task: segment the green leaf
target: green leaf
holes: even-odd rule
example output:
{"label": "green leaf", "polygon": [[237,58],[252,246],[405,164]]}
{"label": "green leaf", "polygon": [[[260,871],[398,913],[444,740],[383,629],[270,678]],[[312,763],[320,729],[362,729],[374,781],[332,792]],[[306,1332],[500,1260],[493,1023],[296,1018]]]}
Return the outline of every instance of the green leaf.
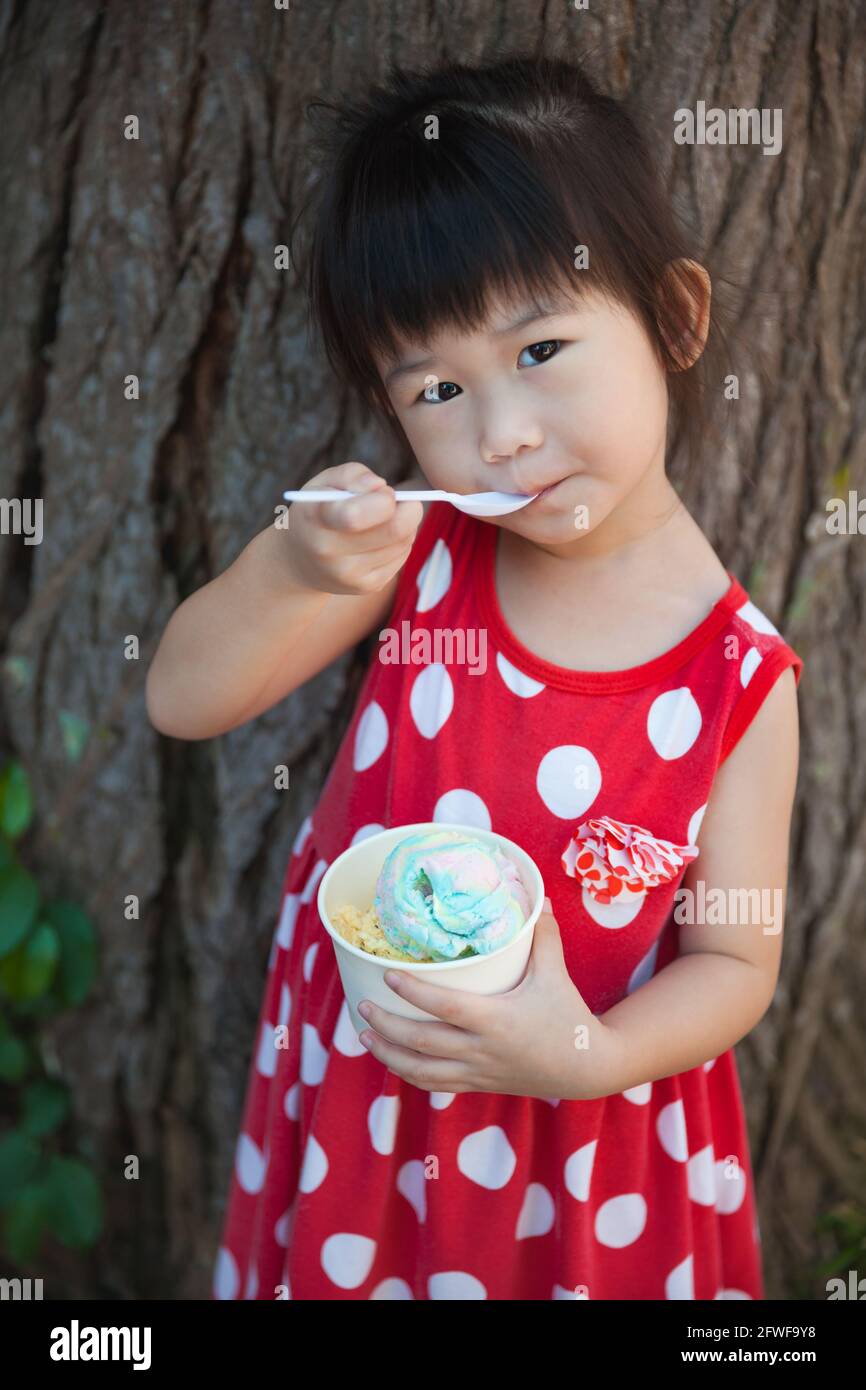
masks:
{"label": "green leaf", "polygon": [[56,1237],[65,1245],[75,1248],[83,1248],[93,1245],[101,1233],[103,1224],[103,1202],[99,1184],[93,1171],[77,1159],[52,1155],[49,1160],[45,1182],[51,1228]]}
{"label": "green leaf", "polygon": [[36,1173],[41,1154],[40,1146],[34,1138],[19,1130],[14,1130],[0,1138],[0,1207],[7,1207]]}
{"label": "green leaf", "polygon": [[12,1260],[21,1265],[27,1265],[38,1252],[49,1215],[48,1195],[43,1184],[33,1183],[24,1187],[5,1212],[3,1226],[3,1242],[6,1253]]}
{"label": "green leaf", "polygon": [[76,904],[66,900],[58,899],[47,903],[43,909],[43,915],[56,929],[60,943],[60,959],[56,982],[59,995],[63,1004],[70,1006],[78,1005],[86,998],[95,977],[98,962],[97,939],[92,923]]}
{"label": "green leaf", "polygon": [[43,1024],[53,1019],[57,1014],[60,1006],[53,989],[45,995],[30,999],[17,999],[14,1004],[16,1016],[22,1020],[30,1020],[37,1024]]}
{"label": "green leaf", "polygon": [[0,871],[4,870],[17,862],[13,847],[7,837],[0,830]]}
{"label": "green leaf", "polygon": [[49,922],[40,922],[19,947],[0,960],[0,987],[10,999],[17,1001],[29,1000],[44,995],[50,987],[56,971],[60,953],[60,940],[54,927]]}
{"label": "green leaf", "polygon": [[3,664],[5,669],[11,678],[22,688],[29,686],[33,676],[33,663],[27,659],[20,657],[8,657]]}
{"label": "green leaf", "polygon": [[850,477],[850,466],[846,463],[833,473],[831,480],[831,486],[834,492],[834,495],[838,495],[848,488]]}
{"label": "green leaf", "polygon": [[10,1035],[0,1038],[0,1080],[10,1083],[19,1082],[26,1076],[30,1060],[30,1056],[27,1046],[19,1039]]}
{"label": "green leaf", "polygon": [[33,813],[33,805],[29,781],[26,771],[20,762],[11,761],[0,776],[0,829],[13,840],[21,836],[30,825]]}
{"label": "green leaf", "polygon": [[40,1078],[24,1087],[22,1097],[21,1129],[34,1138],[53,1132],[65,1119],[69,1109],[69,1097],[67,1089],[62,1083],[48,1079]]}
{"label": "green leaf", "polygon": [[68,711],[60,710],[58,716],[64,748],[67,758],[74,763],[79,760],[87,742],[90,726],[88,721]]}
{"label": "green leaf", "polygon": [[31,929],[37,914],[40,894],[37,883],[31,874],[19,865],[13,864],[0,872],[0,958],[16,948]]}
{"label": "green leaf", "polygon": [[0,1039],[0,1080],[9,1084],[16,1084],[25,1079],[31,1066],[31,1050],[27,1043],[23,1040],[10,1034]]}

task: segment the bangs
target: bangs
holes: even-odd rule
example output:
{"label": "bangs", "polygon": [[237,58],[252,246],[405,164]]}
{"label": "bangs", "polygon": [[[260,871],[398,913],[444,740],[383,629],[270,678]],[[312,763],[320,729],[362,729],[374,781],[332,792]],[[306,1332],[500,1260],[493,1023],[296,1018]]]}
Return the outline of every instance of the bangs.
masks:
{"label": "bangs", "polygon": [[[487,320],[492,300],[526,304],[543,314],[561,303],[573,304],[593,288],[625,303],[630,299],[627,278],[602,250],[601,219],[586,179],[584,198],[573,173],[567,189],[555,170],[563,167],[565,150],[525,151],[512,129],[505,135],[487,123],[446,107],[437,138],[426,139],[423,128],[430,115],[418,115],[381,129],[344,149],[338,199],[321,213],[329,234],[317,238],[311,263],[310,307],[321,327],[332,366],[348,372],[371,400],[384,390],[374,354],[380,359],[383,374],[400,356],[403,338],[424,345],[441,329],[476,332]],[[587,269],[574,263],[580,246],[592,246]],[[341,344],[337,357],[331,357],[330,344]]]}
{"label": "bangs", "polygon": [[[732,370],[724,326],[732,317],[716,279],[708,340],[688,371],[682,368],[689,295],[703,286],[690,283],[689,262],[699,255],[694,236],[684,233],[656,167],[652,144],[626,104],[596,90],[580,63],[516,56],[477,66],[456,63],[421,71],[394,70],[359,99],[308,102],[314,174],[307,283],[308,327],[317,326],[327,359],[339,381],[389,418],[394,414],[384,381],[410,343],[430,351],[430,340],[443,330],[472,335],[483,330],[496,304],[527,307],[540,314],[580,303],[591,291],[632,312],[641,321],[667,381],[673,423],[694,456],[709,447],[708,427],[720,392],[708,397],[706,388]],[[302,207],[294,226],[304,225],[306,207]]]}

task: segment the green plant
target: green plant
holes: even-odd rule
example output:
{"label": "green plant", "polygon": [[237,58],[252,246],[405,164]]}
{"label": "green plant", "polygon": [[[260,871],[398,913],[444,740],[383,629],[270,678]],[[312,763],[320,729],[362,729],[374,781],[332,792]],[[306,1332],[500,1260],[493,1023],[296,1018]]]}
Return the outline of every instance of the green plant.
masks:
{"label": "green plant", "polygon": [[74,1249],[92,1247],[102,1231],[103,1199],[97,1175],[81,1157],[63,1151],[63,1141],[71,1136],[71,1109],[68,1087],[51,1073],[40,1040],[40,1028],[59,1013],[80,1005],[89,993],[98,968],[96,935],[90,920],[74,903],[60,898],[44,901],[36,878],[20,863],[15,847],[33,820],[33,801],[25,768],[13,759],[0,772],[0,1082],[3,1113],[16,1112],[15,1126],[0,1138],[0,1212],[3,1250],[11,1260],[25,1264],[37,1253],[46,1232]]}
{"label": "green plant", "polygon": [[861,1274],[866,1274],[866,1210],[852,1202],[847,1201],[837,1205],[818,1220],[817,1229],[822,1232],[831,1232],[839,1248],[833,1256],[816,1267],[815,1276],[822,1278],[837,1275],[850,1268],[861,1268]]}

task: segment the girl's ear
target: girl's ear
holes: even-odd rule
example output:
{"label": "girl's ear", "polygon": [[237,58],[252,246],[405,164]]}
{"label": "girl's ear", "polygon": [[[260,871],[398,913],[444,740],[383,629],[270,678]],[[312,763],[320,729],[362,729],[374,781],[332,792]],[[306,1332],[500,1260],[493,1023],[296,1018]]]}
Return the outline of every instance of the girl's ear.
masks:
{"label": "girl's ear", "polygon": [[709,328],[711,293],[710,277],[703,266],[691,259],[679,259],[669,263],[665,270],[660,293],[664,296],[664,308],[657,321],[668,348],[678,365],[677,370],[686,370],[698,360],[704,348]]}

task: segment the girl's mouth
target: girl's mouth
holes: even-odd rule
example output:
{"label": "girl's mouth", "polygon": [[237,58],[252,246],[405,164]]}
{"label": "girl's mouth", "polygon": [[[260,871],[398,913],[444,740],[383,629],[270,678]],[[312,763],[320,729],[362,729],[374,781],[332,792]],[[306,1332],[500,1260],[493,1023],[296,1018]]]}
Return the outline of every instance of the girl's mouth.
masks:
{"label": "girl's mouth", "polygon": [[548,486],[536,495],[532,502],[528,504],[529,506],[547,496],[562,484],[567,479],[563,479],[558,482]]}

